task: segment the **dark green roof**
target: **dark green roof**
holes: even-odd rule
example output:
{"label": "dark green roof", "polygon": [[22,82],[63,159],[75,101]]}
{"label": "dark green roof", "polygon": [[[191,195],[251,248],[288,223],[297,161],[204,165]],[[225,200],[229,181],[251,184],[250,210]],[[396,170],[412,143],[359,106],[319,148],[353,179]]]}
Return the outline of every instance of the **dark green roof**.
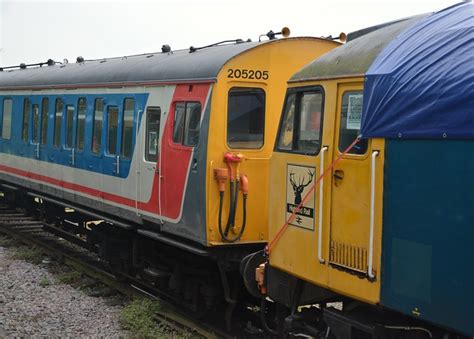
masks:
{"label": "dark green roof", "polygon": [[323,55],[308,65],[292,76],[289,82],[295,82],[313,80],[324,78],[334,78],[348,76],[364,75],[376,57],[387,44],[398,36],[403,31],[427,15],[421,15],[403,20],[397,21],[392,24],[384,25],[380,28],[363,35]]}

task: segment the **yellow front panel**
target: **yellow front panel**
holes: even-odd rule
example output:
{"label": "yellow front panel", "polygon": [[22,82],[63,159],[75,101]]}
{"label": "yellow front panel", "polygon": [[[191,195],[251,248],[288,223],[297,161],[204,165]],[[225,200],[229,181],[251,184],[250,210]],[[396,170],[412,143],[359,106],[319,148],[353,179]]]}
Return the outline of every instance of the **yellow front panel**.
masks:
{"label": "yellow front panel", "polygon": [[[244,233],[239,243],[258,242],[266,242],[268,238],[268,180],[269,162],[273,149],[275,137],[286,90],[286,82],[292,74],[318,56],[338,46],[338,44],[330,41],[319,39],[296,38],[294,39],[283,39],[254,48],[231,60],[224,66],[219,75],[213,90],[210,118],[208,152],[207,200],[209,206],[207,210],[208,230],[208,243],[212,245],[225,244],[221,240],[218,229],[219,193],[217,185],[214,179],[214,169],[226,167],[223,159],[225,152],[240,153],[245,157],[239,169],[249,177],[249,191],[247,203],[247,225]],[[228,91],[235,87],[242,87],[259,88],[265,90],[265,126],[263,147],[257,149],[245,149],[231,148],[227,143],[227,115]],[[222,216],[223,224],[227,220],[229,200],[229,191],[226,185],[226,195]],[[240,227],[242,220],[242,203],[240,193],[236,218],[236,225]],[[243,78],[244,71],[251,71],[255,74],[268,74],[258,79]]]}
{"label": "yellow front panel", "polygon": [[[282,237],[272,250],[270,258],[271,265],[311,282],[345,295],[372,303],[379,302],[380,282],[381,237],[384,143],[382,139],[371,139],[368,144],[368,151],[362,155],[345,155],[323,179],[324,187],[322,214],[322,227],[321,248],[323,263],[318,259],[318,250],[319,186],[315,190],[314,230],[306,229],[290,225]],[[285,207],[288,193],[287,185],[289,178],[287,171],[289,165],[295,164],[314,167],[319,176],[320,172],[320,154],[313,156],[306,156],[288,153],[276,152],[272,157],[271,166],[270,206],[269,235],[270,241],[286,221]],[[342,154],[339,148],[339,140],[340,116],[343,94],[349,91],[362,90],[362,78],[344,79],[298,84],[301,86],[322,85],[325,92],[325,99],[323,145],[328,147],[325,157],[325,169]],[[369,251],[370,209],[370,178],[371,154],[374,149],[380,152],[376,160],[375,211],[373,263],[374,280],[367,278],[367,267]]]}

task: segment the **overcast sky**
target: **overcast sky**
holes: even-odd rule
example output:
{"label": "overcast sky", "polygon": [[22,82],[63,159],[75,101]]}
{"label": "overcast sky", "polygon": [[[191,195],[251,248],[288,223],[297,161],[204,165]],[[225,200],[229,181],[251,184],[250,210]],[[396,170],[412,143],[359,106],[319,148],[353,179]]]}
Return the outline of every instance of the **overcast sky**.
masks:
{"label": "overcast sky", "polygon": [[80,55],[87,59],[135,54],[160,50],[163,44],[168,44],[174,49],[187,48],[192,45],[196,47],[223,40],[240,38],[258,40],[258,36],[271,30],[278,31],[284,26],[291,28],[291,36],[319,36],[338,35],[342,30],[346,33],[369,26],[413,15],[440,10],[460,1],[436,0],[302,0],[270,1],[264,0],[210,0],[102,1],[59,1],[53,2],[0,0],[0,66],[17,65],[22,62],[29,63],[44,61],[50,58],[61,62],[66,57],[71,63]]}

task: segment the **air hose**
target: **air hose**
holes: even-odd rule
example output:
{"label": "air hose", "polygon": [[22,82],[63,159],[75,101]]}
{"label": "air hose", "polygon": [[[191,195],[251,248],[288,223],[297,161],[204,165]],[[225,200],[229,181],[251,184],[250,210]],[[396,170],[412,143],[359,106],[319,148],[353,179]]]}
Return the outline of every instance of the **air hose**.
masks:
{"label": "air hose", "polygon": [[[219,233],[223,242],[236,242],[241,238],[245,230],[246,222],[246,204],[248,192],[248,178],[244,175],[239,176],[235,179],[230,165],[228,165],[231,172],[230,185],[230,200],[229,213],[225,229],[222,224],[222,218],[225,184],[228,178],[228,170],[224,168],[214,170],[215,178],[219,185],[219,208],[218,219]],[[242,224],[238,233],[233,238],[229,234],[231,230],[235,229],[235,219],[237,212],[237,207],[239,188],[242,192],[243,200],[243,217]]]}

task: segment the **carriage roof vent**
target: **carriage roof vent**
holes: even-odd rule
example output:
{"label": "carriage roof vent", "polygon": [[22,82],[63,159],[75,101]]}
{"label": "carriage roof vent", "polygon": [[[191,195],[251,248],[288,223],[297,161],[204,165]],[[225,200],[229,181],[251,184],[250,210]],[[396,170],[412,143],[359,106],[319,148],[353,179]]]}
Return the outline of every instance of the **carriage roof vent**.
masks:
{"label": "carriage roof vent", "polygon": [[161,49],[162,53],[167,53],[171,52],[171,48],[170,45],[166,44],[165,44],[163,45],[162,45]]}

